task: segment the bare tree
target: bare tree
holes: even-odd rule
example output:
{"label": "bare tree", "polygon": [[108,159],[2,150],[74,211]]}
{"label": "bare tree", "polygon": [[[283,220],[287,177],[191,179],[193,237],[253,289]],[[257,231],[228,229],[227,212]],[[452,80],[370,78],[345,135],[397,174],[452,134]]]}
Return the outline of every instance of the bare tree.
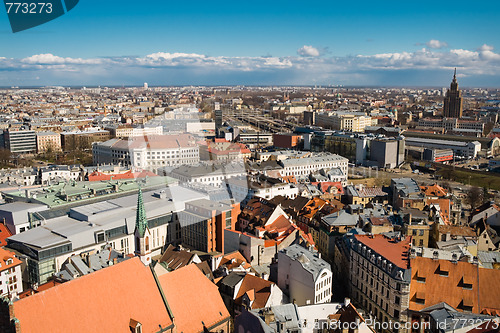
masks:
{"label": "bare tree", "polygon": [[465,202],[470,205],[472,210],[476,208],[481,205],[484,201],[484,190],[478,187],[472,187],[466,192]]}
{"label": "bare tree", "polygon": [[3,166],[8,166],[11,161],[11,153],[8,149],[2,148],[0,148],[0,164]]}

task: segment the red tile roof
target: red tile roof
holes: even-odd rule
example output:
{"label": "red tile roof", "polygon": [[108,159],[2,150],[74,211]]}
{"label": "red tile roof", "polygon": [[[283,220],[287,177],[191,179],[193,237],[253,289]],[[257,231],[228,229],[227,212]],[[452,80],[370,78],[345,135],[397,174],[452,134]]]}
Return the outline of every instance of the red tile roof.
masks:
{"label": "red tile roof", "polygon": [[[14,309],[15,317],[19,320],[21,332],[36,332],[41,333],[48,332],[130,332],[129,325],[131,319],[138,321],[142,324],[143,332],[150,332],[157,331],[160,325],[164,328],[172,324],[171,320],[154,278],[150,269],[142,264],[139,258],[134,258],[118,264],[95,272],[14,302]],[[195,266],[193,267],[201,274]]]}
{"label": "red tile roof", "polygon": [[242,304],[242,298],[245,293],[254,295],[255,299],[254,303],[252,305],[251,309],[259,309],[265,307],[268,300],[271,294],[271,287],[274,283],[255,276],[247,273],[244,277],[237,295],[236,294],[235,303]]}
{"label": "red tile roof", "polygon": [[0,247],[6,246],[7,244],[6,238],[7,238],[13,235],[12,234],[8,228],[2,223],[0,223]]}
{"label": "red tile roof", "polygon": [[219,293],[217,286],[207,279],[195,265],[189,265],[159,277],[160,284],[173,314],[177,332],[203,332],[204,325],[208,328],[230,317],[230,316]]}
{"label": "red tile roof", "polygon": [[[16,257],[15,256],[14,252],[9,251],[3,248],[0,248],[0,272],[2,272],[6,270],[21,264],[21,261]],[[10,260],[8,259],[12,259],[11,263],[7,265],[7,260]]]}
{"label": "red tile roof", "polygon": [[18,296],[20,299],[36,294],[51,288],[59,285],[63,283],[55,280],[51,280],[41,285],[35,290],[31,288],[24,291],[20,294]]}
{"label": "red tile roof", "polygon": [[[472,312],[477,313],[485,313],[495,315],[500,315],[500,270],[480,268],[471,263],[458,261],[455,264],[447,260],[436,260],[429,258],[418,257],[411,259],[412,275],[412,279],[410,287],[410,309],[418,311],[424,308],[443,302],[447,303],[458,310],[463,311],[461,304],[472,306]],[[416,301],[417,294],[421,298],[425,299],[424,304],[420,304],[422,300]],[[470,285],[470,288],[464,288],[464,283]],[[425,282],[418,282],[417,278],[421,280],[425,278]]]}
{"label": "red tile roof", "polygon": [[444,197],[448,194],[447,190],[440,186],[436,184],[432,185],[426,186],[420,186],[421,189],[426,196],[437,197]]}
{"label": "red tile roof", "polygon": [[394,242],[391,238],[383,235],[377,234],[375,235],[355,235],[356,239],[395,265],[403,269],[407,269],[409,264],[408,253],[410,248],[411,240],[410,236],[398,242]]}
{"label": "red tile roof", "polygon": [[129,179],[140,178],[151,177],[155,177],[158,175],[154,173],[149,171],[136,172],[132,172],[130,169],[128,172],[117,174],[106,174],[101,172],[95,171],[91,173],[88,177],[89,182],[90,181],[98,181],[107,180],[114,179],[112,180],[123,179]]}

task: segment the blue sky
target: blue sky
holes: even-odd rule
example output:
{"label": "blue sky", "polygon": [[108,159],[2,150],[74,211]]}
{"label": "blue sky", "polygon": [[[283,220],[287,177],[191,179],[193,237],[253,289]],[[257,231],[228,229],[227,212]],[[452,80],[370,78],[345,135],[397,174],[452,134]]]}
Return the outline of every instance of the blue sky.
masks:
{"label": "blue sky", "polygon": [[451,68],[458,67],[460,84],[475,86],[500,86],[500,37],[497,26],[500,19],[500,1],[368,1],[200,1],[181,2],[167,1],[104,1],[82,0],[75,8],[62,17],[36,28],[12,34],[5,12],[0,15],[0,85],[43,85],[47,84],[78,85],[115,84],[138,85],[147,80],[152,85],[195,84],[298,84],[403,85],[441,86],[449,84]]}

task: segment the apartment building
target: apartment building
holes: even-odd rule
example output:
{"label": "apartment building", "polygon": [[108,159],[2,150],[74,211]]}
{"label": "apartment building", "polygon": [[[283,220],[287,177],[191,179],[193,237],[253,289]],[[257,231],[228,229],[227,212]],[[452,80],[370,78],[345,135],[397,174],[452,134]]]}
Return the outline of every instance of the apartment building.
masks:
{"label": "apartment building", "polygon": [[150,136],[163,135],[163,126],[147,127],[120,126],[114,128],[107,128],[110,132],[111,136],[115,138],[124,138],[137,137]]}
{"label": "apartment building", "polygon": [[0,297],[7,297],[11,298],[16,296],[23,291],[23,283],[22,278],[21,267],[22,261],[15,257],[14,252],[9,251],[3,248],[0,248]]}
{"label": "apartment building", "polygon": [[408,321],[408,310],[410,299],[410,291],[411,273],[409,257],[410,243],[410,236],[404,239],[390,238],[384,235],[355,235],[351,240],[349,279],[350,287],[350,293],[356,303],[365,309],[381,322],[399,322],[404,323]]}
{"label": "apartment building", "polygon": [[41,153],[49,151],[57,152],[62,150],[61,147],[61,138],[60,134],[50,131],[43,132],[37,132],[36,135],[37,153]]}
{"label": "apartment building", "polygon": [[321,259],[321,255],[317,252],[312,252],[305,248],[299,245],[292,245],[278,252],[277,257],[278,262],[277,283],[280,289],[289,296],[291,302],[300,306],[307,305],[325,303],[330,303],[332,296],[332,273],[330,265],[325,260]]}
{"label": "apartment building", "polygon": [[316,114],[315,125],[327,127],[332,129],[350,132],[364,132],[366,126],[372,126],[372,118],[360,112],[335,112],[321,113]]}
{"label": "apartment building", "polygon": [[322,154],[318,154],[311,157],[307,157],[295,159],[287,159],[279,162],[282,167],[280,171],[281,176],[293,176],[297,178],[301,177],[305,177],[322,169],[330,170],[331,169],[338,169],[342,172],[344,180],[347,180],[348,170],[348,159],[335,154],[324,153]]}
{"label": "apartment building", "polygon": [[195,164],[199,163],[200,159],[199,152],[199,147],[195,142],[194,137],[188,134],[181,134],[179,135],[167,135],[133,138],[129,140],[119,139],[112,139],[102,143],[95,143],[92,148],[94,164],[115,164],[130,165],[141,169],[156,170],[162,167]]}

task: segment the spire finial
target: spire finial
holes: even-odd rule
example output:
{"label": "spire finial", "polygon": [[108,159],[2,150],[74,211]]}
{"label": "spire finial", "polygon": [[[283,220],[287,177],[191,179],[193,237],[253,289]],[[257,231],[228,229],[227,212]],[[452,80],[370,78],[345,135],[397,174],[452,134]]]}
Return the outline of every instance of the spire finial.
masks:
{"label": "spire finial", "polygon": [[143,198],[141,187],[139,185],[138,197],[137,202],[136,223],[135,225],[137,230],[138,230],[141,237],[143,236],[148,226],[146,215]]}
{"label": "spire finial", "polygon": [[456,67],[454,70],[454,78],[456,78]]}

